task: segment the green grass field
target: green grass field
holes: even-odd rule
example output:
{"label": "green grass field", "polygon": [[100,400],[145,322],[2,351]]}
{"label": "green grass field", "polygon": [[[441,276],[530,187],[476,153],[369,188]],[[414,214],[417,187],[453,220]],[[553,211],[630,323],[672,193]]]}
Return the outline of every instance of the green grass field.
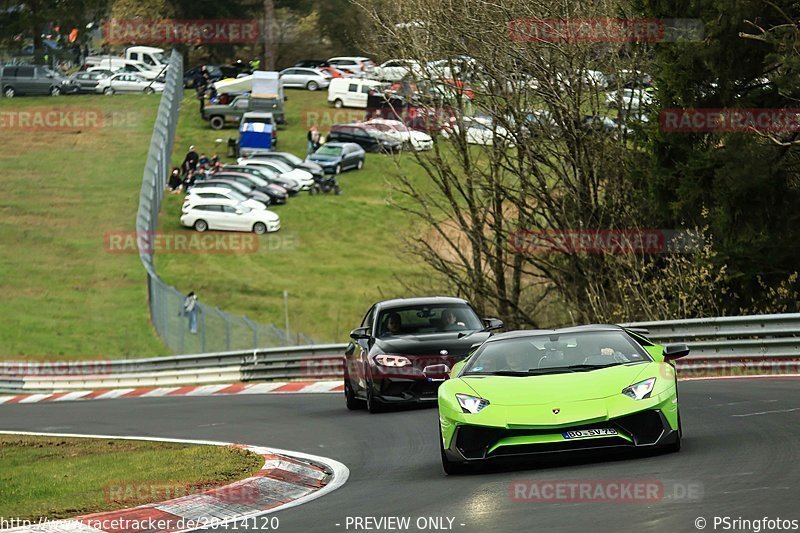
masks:
{"label": "green grass field", "polygon": [[[149,323],[144,271],[136,254],[107,253],[103,238],[110,231],[133,231],[144,162],[159,98],[132,95],[112,97],[89,96],[0,99],[0,133],[3,137],[0,164],[3,169],[3,193],[0,197],[0,288],[3,304],[0,308],[0,357],[13,358],[64,359],[158,355],[168,353]],[[42,126],[46,119],[59,127]],[[75,117],[86,123],[76,124]]]}
{"label": "green grass field", "polygon": [[0,436],[0,515],[6,519],[64,518],[90,513],[132,507],[223,486],[254,474],[263,466],[263,460],[255,454],[235,448],[138,441],[21,436]]}
{"label": "green grass field", "polygon": [[[402,238],[414,231],[406,214],[388,205],[389,187],[387,180],[397,173],[396,162],[387,155],[368,154],[364,169],[344,173],[339,179],[345,193],[340,196],[301,194],[273,210],[281,216],[282,228],[278,234],[261,237],[259,252],[248,255],[211,255],[157,254],[157,267],[161,277],[184,292],[194,290],[202,301],[264,323],[272,322],[284,327],[283,291],[288,290],[290,330],[302,332],[318,341],[344,341],[351,329],[357,326],[368,307],[379,299],[405,295],[398,277],[411,282],[422,281],[424,269],[401,254]],[[312,92],[296,90],[287,92],[287,127],[279,131],[278,149],[304,156],[306,152],[306,132],[310,122],[316,122],[324,135],[332,122],[352,121],[359,114],[357,110],[335,110],[327,106],[325,91]],[[225,156],[227,138],[238,135],[235,128],[213,131],[201,120],[197,102],[188,91],[184,100],[173,163],[180,164],[190,143],[209,156],[216,152],[226,162],[233,162]],[[160,223],[164,231],[178,230],[182,196],[167,195]],[[398,160],[404,171],[419,174],[413,155],[405,154]]]}
{"label": "green grass field", "polygon": [[[0,312],[0,357],[42,359],[119,358],[168,354],[149,322],[144,271],[135,253],[110,253],[105,240],[109,232],[133,231],[143,168],[159,97],[119,96],[109,97],[92,96],[0,99],[0,128],[5,146],[0,155],[4,171],[5,194],[0,197],[0,287],[5,301]],[[259,253],[244,255],[157,254],[157,266],[162,277],[182,291],[195,290],[203,302],[260,322],[284,325],[283,291],[288,290],[290,329],[321,341],[343,341],[373,301],[405,294],[399,279],[413,282],[424,281],[424,269],[402,255],[402,238],[414,231],[405,214],[387,205],[388,181],[397,171],[395,160],[385,155],[368,154],[364,170],[342,174],[343,196],[303,194],[274,209],[283,219],[280,233],[260,238]],[[360,112],[328,108],[325,92],[288,91],[287,127],[279,131],[279,149],[305,155],[307,126],[314,122],[326,133],[332,123],[354,120]],[[213,132],[199,116],[197,101],[186,91],[173,160],[179,165],[190,143],[210,156],[217,150],[224,159],[227,137],[236,135],[235,128]],[[95,125],[52,128],[18,124],[20,117],[32,121],[54,111],[60,116],[101,117]],[[167,195],[161,218],[161,230],[192,232],[178,224],[182,196]],[[405,153],[399,161],[403,171],[416,172],[414,157]]]}

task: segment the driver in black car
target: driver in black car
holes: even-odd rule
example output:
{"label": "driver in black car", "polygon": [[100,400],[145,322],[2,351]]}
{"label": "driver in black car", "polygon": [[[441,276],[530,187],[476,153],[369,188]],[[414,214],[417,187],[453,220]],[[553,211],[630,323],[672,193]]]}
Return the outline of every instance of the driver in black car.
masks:
{"label": "driver in black car", "polygon": [[389,314],[387,320],[385,333],[389,335],[395,335],[401,333],[402,323],[401,318],[399,314],[395,312]]}

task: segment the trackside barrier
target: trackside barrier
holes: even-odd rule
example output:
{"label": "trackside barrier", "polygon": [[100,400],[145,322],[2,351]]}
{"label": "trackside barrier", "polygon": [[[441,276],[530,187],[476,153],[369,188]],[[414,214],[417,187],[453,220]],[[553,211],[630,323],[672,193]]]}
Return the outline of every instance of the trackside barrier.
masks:
{"label": "trackside barrier", "polygon": [[[158,386],[219,383],[237,381],[241,382],[339,379],[342,375],[346,344],[342,343],[223,352],[141,359],[113,360],[102,363],[102,373],[90,372],[99,367],[97,361],[78,361],[54,367],[51,363],[22,362],[0,362],[0,393],[6,392],[128,386]],[[624,326],[648,329],[650,338],[660,343],[687,343],[692,351],[690,357],[676,361],[681,375],[756,373],[800,373],[800,314],[785,314],[629,323]]]}

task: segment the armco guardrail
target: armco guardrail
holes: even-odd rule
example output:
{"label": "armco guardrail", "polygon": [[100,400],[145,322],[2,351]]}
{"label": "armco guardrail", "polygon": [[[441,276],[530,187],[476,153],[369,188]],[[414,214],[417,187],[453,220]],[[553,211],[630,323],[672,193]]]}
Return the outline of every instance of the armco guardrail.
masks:
{"label": "armco guardrail", "polygon": [[[25,362],[0,362],[0,392],[8,392],[142,386],[168,386],[219,383],[237,381],[247,382],[273,380],[319,380],[341,378],[343,369],[343,354],[347,344],[324,344],[141,359],[72,362],[64,364]],[[629,323],[624,326],[649,329],[649,338],[661,343],[687,342],[692,351],[690,357],[678,361],[679,369],[703,371],[777,371],[797,372],[800,368],[800,314],[783,314]]]}
{"label": "armco guardrail", "polygon": [[630,323],[626,326],[649,329],[649,338],[660,343],[685,342],[690,346],[692,358],[770,357],[800,357],[800,313],[785,314],[757,315]]}

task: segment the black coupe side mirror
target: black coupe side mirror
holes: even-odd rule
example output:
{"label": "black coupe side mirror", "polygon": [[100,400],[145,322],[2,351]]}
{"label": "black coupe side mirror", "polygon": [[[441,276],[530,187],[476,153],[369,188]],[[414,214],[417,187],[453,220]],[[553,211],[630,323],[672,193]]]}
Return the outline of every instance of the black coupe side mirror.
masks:
{"label": "black coupe side mirror", "polygon": [[500,329],[504,327],[503,321],[496,318],[484,318],[483,321],[485,324],[485,330],[490,331]]}
{"label": "black coupe side mirror", "polygon": [[662,354],[666,362],[678,359],[684,357],[688,355],[690,351],[689,347],[685,344],[671,344],[664,347]]}
{"label": "black coupe side mirror", "polygon": [[350,337],[356,340],[363,339],[367,339],[371,337],[369,327],[365,326],[366,327],[361,327],[354,329],[350,332]]}

